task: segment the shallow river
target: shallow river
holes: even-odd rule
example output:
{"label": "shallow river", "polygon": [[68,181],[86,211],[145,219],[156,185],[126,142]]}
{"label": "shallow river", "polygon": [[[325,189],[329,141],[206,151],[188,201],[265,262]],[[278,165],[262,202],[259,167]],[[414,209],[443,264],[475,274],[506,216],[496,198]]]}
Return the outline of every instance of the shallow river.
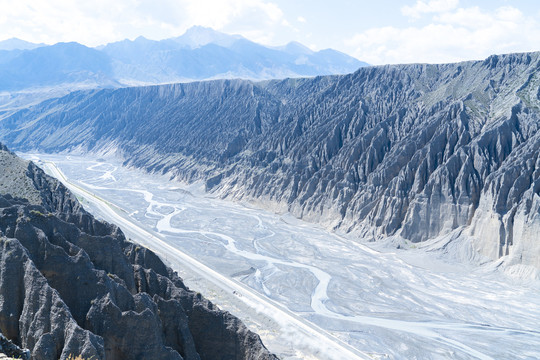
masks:
{"label": "shallow river", "polygon": [[[375,357],[403,359],[529,359],[540,358],[540,285],[539,281],[511,279],[497,270],[453,263],[438,254],[419,249],[376,251],[365,245],[330,233],[319,227],[296,219],[286,214],[281,215],[218,199],[204,192],[200,185],[187,185],[169,181],[166,177],[146,174],[138,170],[128,169],[113,161],[78,156],[22,154],[26,158],[54,163],[69,180],[119,208],[130,218],[142,226],[161,235],[169,243],[221,274],[239,281],[357,349],[371,354]],[[87,202],[85,206],[99,217],[107,219],[98,208]]]}

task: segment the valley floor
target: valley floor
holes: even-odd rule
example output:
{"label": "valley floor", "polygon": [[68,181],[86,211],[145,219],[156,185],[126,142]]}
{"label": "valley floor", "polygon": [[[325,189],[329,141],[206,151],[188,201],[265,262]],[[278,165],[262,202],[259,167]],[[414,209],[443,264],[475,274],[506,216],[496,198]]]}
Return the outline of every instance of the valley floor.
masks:
{"label": "valley floor", "polygon": [[203,294],[222,308],[231,311],[259,334],[269,349],[284,359],[312,358],[323,359],[383,358],[408,359],[540,359],[540,282],[536,280],[515,280],[490,266],[476,267],[452,262],[424,249],[392,250],[377,251],[360,243],[336,235],[287,215],[279,215],[214,198],[204,192],[200,185],[181,185],[166,178],[123,167],[116,161],[65,155],[21,154],[64,182],[83,202],[84,206],[98,217],[119,225],[130,238],[156,251],[184,278],[187,285]]}

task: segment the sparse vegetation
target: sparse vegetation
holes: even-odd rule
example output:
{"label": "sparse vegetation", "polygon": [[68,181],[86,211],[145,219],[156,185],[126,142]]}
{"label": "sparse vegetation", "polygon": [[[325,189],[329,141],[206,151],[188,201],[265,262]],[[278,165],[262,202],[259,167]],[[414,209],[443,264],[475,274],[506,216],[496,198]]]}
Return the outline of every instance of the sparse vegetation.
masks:
{"label": "sparse vegetation", "polygon": [[87,358],[84,358],[80,355],[74,356],[76,355],[71,354],[68,356],[68,360],[90,360],[94,357]]}
{"label": "sparse vegetation", "polygon": [[30,214],[35,215],[33,216],[38,216],[43,217],[46,215],[41,212],[37,210],[30,210]]}

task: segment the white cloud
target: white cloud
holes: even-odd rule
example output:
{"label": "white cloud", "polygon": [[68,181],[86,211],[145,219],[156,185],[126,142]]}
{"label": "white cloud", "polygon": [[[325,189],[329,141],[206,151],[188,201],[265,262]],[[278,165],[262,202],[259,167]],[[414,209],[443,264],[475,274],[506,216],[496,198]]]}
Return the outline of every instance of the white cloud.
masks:
{"label": "white cloud", "polygon": [[423,14],[430,13],[440,13],[450,11],[456,8],[459,4],[459,0],[432,0],[430,1],[418,0],[414,6],[405,6],[400,9],[403,15],[410,17],[414,19],[420,18]]}
{"label": "white cloud", "polygon": [[482,59],[494,53],[521,52],[539,50],[540,24],[535,18],[527,16],[514,7],[504,6],[489,12],[483,11],[479,7],[459,8],[449,11],[433,14],[432,23],[424,26],[410,26],[405,28],[389,27],[373,28],[357,34],[348,39],[345,43],[356,57],[373,64],[426,62],[431,63],[451,62],[475,59]]}
{"label": "white cloud", "polygon": [[[288,31],[294,29],[286,19],[282,10],[274,3],[268,2],[261,0],[225,0],[237,10],[226,16],[228,20],[220,26],[211,24],[207,25],[219,30],[229,33],[240,34],[249,39],[259,43],[276,45],[274,42],[276,33],[285,29]],[[209,0],[221,3],[223,1],[217,0]],[[216,14],[218,19],[222,17],[218,14]],[[206,16],[203,13],[202,18]],[[194,3],[199,3],[195,0]],[[202,19],[199,22],[205,21]]]}
{"label": "white cloud", "polygon": [[297,21],[301,23],[306,23],[307,20],[302,16],[298,16]]}
{"label": "white cloud", "polygon": [[435,22],[439,22],[445,24],[450,24],[455,26],[459,26],[467,28],[481,28],[488,27],[493,21],[493,15],[484,12],[478,7],[472,7],[466,9],[460,8],[453,12],[448,12],[435,16],[434,19]]}
{"label": "white cloud", "polygon": [[233,22],[240,20],[253,19],[264,22],[260,25],[279,22],[283,16],[283,12],[276,4],[260,0],[183,0],[187,13],[189,21],[195,24],[212,27],[216,29],[220,29]]}
{"label": "white cloud", "polygon": [[498,8],[495,13],[497,18],[498,19],[502,21],[517,22],[522,21],[524,17],[522,12],[518,9],[511,6],[505,6]]}
{"label": "white cloud", "polygon": [[0,0],[0,38],[19,37],[26,40],[52,43],[60,41],[77,41],[89,45],[96,45],[126,38],[133,38],[140,35],[158,39],[180,35],[188,28],[194,25],[208,26],[218,30],[223,30],[236,24],[240,31],[248,26],[257,29],[270,39],[276,27],[283,26],[284,14],[277,4],[266,0],[95,0],[91,1],[73,0],[49,0],[45,1],[25,0]]}

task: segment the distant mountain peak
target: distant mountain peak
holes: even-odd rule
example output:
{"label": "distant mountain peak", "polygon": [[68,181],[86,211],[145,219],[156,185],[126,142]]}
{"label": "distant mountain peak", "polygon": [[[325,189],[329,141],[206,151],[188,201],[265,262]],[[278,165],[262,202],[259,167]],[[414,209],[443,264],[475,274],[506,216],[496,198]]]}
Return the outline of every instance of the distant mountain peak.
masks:
{"label": "distant mountain peak", "polygon": [[15,37],[1,41],[0,42],[0,50],[9,50],[7,51],[16,50],[29,50],[44,46],[46,46],[46,44],[40,43],[34,43],[30,42]]}
{"label": "distant mountain peak", "polygon": [[275,48],[284,51],[291,54],[298,55],[310,55],[314,53],[315,52],[306,46],[296,41],[291,41],[285,45],[277,47]]}
{"label": "distant mountain peak", "polygon": [[170,39],[184,46],[194,49],[209,44],[216,44],[225,47],[229,47],[235,42],[244,38],[239,35],[231,35],[220,32],[208,27],[198,26],[193,26],[187,30],[184,34],[176,38]]}
{"label": "distant mountain peak", "polygon": [[141,35],[139,36],[132,41],[137,42],[143,42],[148,41],[150,40],[145,37]]}

